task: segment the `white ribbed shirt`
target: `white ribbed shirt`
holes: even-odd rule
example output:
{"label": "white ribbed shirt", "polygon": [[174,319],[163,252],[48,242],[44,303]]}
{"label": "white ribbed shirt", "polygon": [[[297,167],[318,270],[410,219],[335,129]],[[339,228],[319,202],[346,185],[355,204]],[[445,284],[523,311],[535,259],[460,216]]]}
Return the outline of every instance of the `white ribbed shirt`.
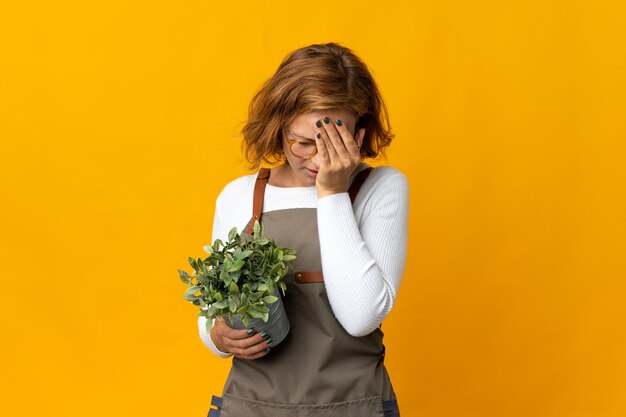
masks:
{"label": "white ribbed shirt", "polygon": [[[363,184],[353,204],[347,192],[330,195],[318,199],[316,186],[300,187],[278,187],[267,184],[264,197],[263,212],[291,208],[316,208],[322,268],[329,302],[336,319],[349,334],[356,337],[364,336],[375,330],[391,310],[404,272],[407,250],[409,189],[406,175],[391,166],[379,166],[374,169]],[[226,243],[231,228],[235,226],[240,234],[252,216],[253,194],[257,173],[240,177],[228,183],[217,196],[212,233],[212,242],[219,238]],[[206,330],[206,317],[198,316],[198,326],[200,338],[207,347],[218,356],[226,358],[232,355],[218,350]],[[362,162],[352,175],[350,182],[360,170],[370,166]]]}

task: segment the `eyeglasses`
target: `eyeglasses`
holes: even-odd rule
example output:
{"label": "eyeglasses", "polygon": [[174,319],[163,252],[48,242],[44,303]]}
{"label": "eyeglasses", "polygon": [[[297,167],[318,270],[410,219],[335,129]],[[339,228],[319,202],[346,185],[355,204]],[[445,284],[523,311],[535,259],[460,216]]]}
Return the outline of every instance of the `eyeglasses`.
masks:
{"label": "eyeglasses", "polygon": [[313,140],[303,139],[291,139],[287,138],[289,149],[292,155],[298,158],[309,159],[313,157],[317,152],[317,148],[315,143]]}
{"label": "eyeglasses", "polygon": [[[288,143],[289,149],[291,153],[294,157],[305,159],[309,159],[313,157],[317,152],[317,147],[315,141],[310,139],[291,139],[287,137],[287,133],[285,130],[285,136]],[[354,136],[356,136],[356,131],[358,131],[358,125],[355,130]]]}

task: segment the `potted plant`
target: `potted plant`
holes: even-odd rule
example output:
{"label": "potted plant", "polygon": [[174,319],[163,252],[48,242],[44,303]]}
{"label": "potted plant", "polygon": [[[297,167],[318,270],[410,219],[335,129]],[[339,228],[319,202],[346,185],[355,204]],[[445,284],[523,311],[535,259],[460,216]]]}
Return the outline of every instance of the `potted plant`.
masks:
{"label": "potted plant", "polygon": [[262,236],[262,227],[256,219],[253,229],[253,236],[246,234],[242,237],[234,226],[229,232],[227,242],[216,239],[212,246],[205,246],[204,249],[209,255],[206,259],[188,259],[194,271],[190,274],[178,269],[181,280],[189,286],[183,297],[201,308],[198,315],[207,317],[207,332],[210,332],[214,318],[228,317],[231,327],[238,329],[251,328],[258,332],[266,332],[271,334],[274,347],[287,336],[290,326],[282,301],[279,289],[285,294],[286,286],[283,278],[291,267],[291,262],[296,259],[295,250],[277,245],[272,239]]}

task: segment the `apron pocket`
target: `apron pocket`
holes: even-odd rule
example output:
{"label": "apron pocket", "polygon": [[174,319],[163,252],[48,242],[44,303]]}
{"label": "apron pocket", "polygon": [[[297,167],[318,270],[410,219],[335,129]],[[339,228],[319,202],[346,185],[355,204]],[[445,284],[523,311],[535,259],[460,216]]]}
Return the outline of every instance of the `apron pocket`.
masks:
{"label": "apron pocket", "polygon": [[225,393],[223,393],[223,399],[220,417],[298,417],[298,413],[297,406],[293,405],[285,405],[269,403],[254,400]]}
{"label": "apron pocket", "polygon": [[246,398],[224,393],[222,407],[220,417],[385,417],[383,409],[383,401],[381,396],[372,397],[356,400],[318,405],[286,405],[262,402]]}
{"label": "apron pocket", "polygon": [[384,417],[383,404],[382,396],[376,396],[367,398],[356,400],[320,405],[313,405],[309,406],[305,405],[299,406],[297,417]]}

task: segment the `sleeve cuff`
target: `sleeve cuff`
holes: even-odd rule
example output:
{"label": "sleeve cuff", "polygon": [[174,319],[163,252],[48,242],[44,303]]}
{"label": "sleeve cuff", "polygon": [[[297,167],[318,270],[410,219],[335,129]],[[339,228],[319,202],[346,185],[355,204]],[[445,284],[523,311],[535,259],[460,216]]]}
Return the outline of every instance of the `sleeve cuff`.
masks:
{"label": "sleeve cuff", "polygon": [[198,321],[198,325],[199,333],[200,337],[205,345],[214,353],[218,356],[223,358],[227,358],[233,355],[230,353],[223,352],[216,347],[211,338],[209,333],[207,333],[206,328],[206,324],[207,320],[204,316],[199,316]]}

